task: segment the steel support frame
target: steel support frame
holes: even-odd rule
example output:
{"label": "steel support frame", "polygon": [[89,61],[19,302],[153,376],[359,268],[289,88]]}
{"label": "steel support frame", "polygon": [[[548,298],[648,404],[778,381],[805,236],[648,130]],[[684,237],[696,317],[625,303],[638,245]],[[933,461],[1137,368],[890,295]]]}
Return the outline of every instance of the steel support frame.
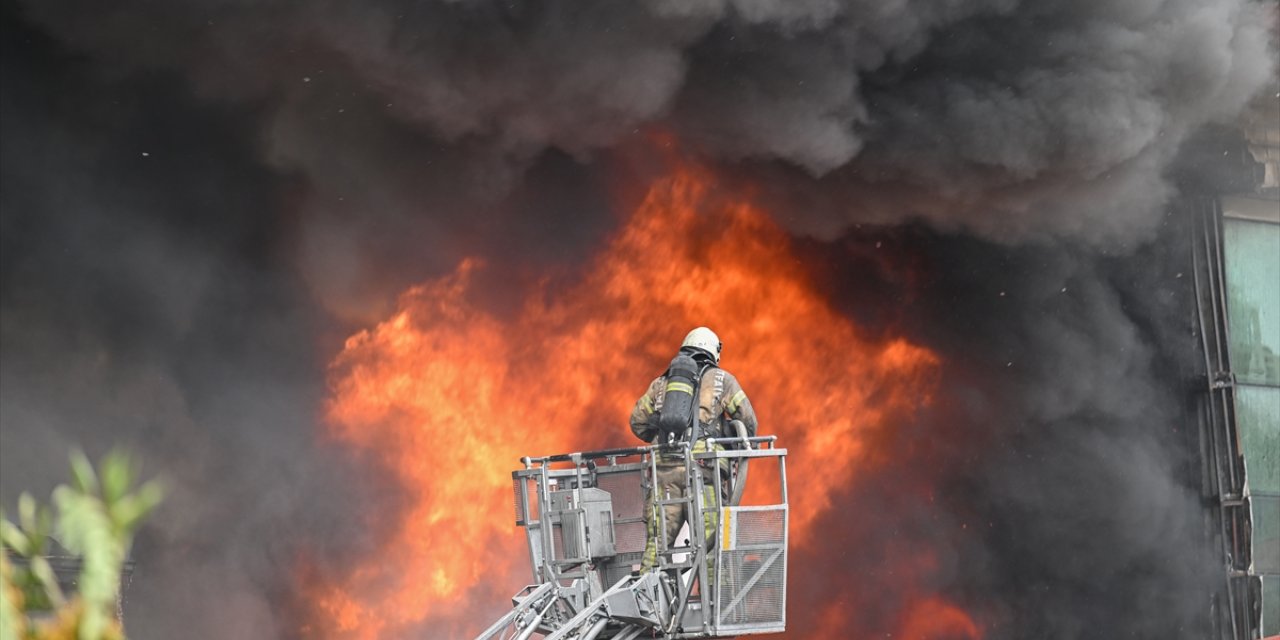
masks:
{"label": "steel support frame", "polygon": [[1224,640],[1251,640],[1257,637],[1258,614],[1257,589],[1252,585],[1257,579],[1249,574],[1251,547],[1251,519],[1248,499],[1244,496],[1245,472],[1239,444],[1235,412],[1235,378],[1231,368],[1229,350],[1230,338],[1223,252],[1222,213],[1217,198],[1202,198],[1195,203],[1192,239],[1193,281],[1195,291],[1198,328],[1204,360],[1205,386],[1199,401],[1202,465],[1202,491],[1208,511],[1207,533],[1220,547],[1225,566],[1221,585],[1212,596],[1213,610],[1211,616],[1217,637]]}
{"label": "steel support frame", "polygon": [[[667,638],[709,637],[717,632],[718,617],[714,615],[719,593],[712,593],[717,585],[709,585],[707,558],[720,562],[719,553],[709,553],[703,519],[713,511],[718,519],[724,516],[721,492],[716,490],[713,504],[703,504],[704,489],[709,481],[720,482],[719,459],[776,457],[780,465],[781,499],[785,508],[787,497],[785,461],[786,450],[773,448],[775,436],[752,437],[748,443],[761,449],[692,454],[689,444],[643,447],[523,459],[524,468],[513,473],[517,511],[516,523],[526,528],[535,578],[540,583],[528,587],[513,599],[516,606],[478,637],[484,640],[526,639],[539,632],[550,638],[594,638],[604,630],[609,619],[606,603],[610,596],[629,589],[652,589],[656,606],[667,625],[657,631]],[[629,576],[612,585],[599,585],[588,566],[589,558],[556,558],[554,544],[554,512],[550,510],[552,481],[573,483],[568,489],[574,491],[576,505],[582,488],[595,482],[597,472],[607,469],[612,472],[645,469],[648,483],[656,484],[656,460],[659,455],[677,453],[684,459],[687,483],[686,520],[689,524],[691,543],[689,547],[669,547],[663,534],[658,537],[658,566],[649,580]],[[701,590],[702,623],[699,628],[683,628],[685,610],[695,585]],[[647,631],[643,625],[631,625],[615,631],[617,638],[634,638]],[[536,483],[537,507],[536,518],[529,502],[529,481]],[[716,471],[713,478],[705,477],[701,462],[710,460]],[[619,457],[641,455],[640,463],[617,464]],[[686,561],[675,563],[670,558],[677,553],[688,553]],[[553,463],[572,463],[572,468],[552,468]],[[595,460],[608,458],[608,466],[596,467]],[[747,633],[763,631],[747,629]]]}

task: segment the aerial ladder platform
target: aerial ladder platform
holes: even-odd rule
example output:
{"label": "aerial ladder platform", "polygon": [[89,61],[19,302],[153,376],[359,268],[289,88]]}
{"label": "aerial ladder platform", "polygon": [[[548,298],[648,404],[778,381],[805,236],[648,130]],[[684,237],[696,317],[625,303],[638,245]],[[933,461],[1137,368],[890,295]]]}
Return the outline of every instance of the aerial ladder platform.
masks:
{"label": "aerial ladder platform", "polygon": [[[533,582],[512,596],[512,608],[478,636],[476,640],[525,640],[537,636],[547,640],[607,640],[709,638],[775,633],[785,631],[788,522],[786,450],[775,446],[776,436],[742,437],[705,439],[706,447],[691,447],[688,442],[522,458],[523,468],[512,472],[516,525],[523,528],[528,545]],[[683,496],[656,495],[658,506],[683,504],[688,521],[672,545],[657,535],[657,566],[647,572],[638,571],[647,540],[645,512],[659,465],[683,464],[688,489]],[[745,487],[749,464],[755,480],[749,493]],[[655,516],[665,518],[665,509],[658,508]],[[708,530],[704,518],[714,521]]]}

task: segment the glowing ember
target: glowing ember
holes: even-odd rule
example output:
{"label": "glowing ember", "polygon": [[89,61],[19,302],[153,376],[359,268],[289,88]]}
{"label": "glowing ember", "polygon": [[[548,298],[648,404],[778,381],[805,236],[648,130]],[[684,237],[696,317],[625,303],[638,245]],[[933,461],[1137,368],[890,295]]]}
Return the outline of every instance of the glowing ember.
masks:
{"label": "glowing ember", "polygon": [[[473,276],[484,264],[467,260],[451,276],[406,291],[393,318],[351,338],[333,366],[333,397],[327,411],[333,437],[377,459],[403,486],[410,503],[398,513],[366,513],[372,522],[398,518],[390,536],[356,569],[334,581],[315,580],[307,587],[324,619],[315,623],[325,637],[400,638],[411,630],[431,629],[433,636],[462,636],[482,629],[529,578],[524,544],[513,524],[509,474],[521,456],[634,444],[624,422],[634,400],[666,363],[688,328],[706,323],[725,339],[724,365],[739,377],[761,416],[761,433],[777,433],[791,452],[792,545],[818,544],[811,524],[831,505],[832,495],[875,462],[867,436],[893,416],[927,402],[937,363],[932,353],[901,340],[872,341],[832,308],[809,281],[791,251],[789,237],[748,203],[715,195],[701,170],[686,168],[653,187],[643,204],[592,264],[586,276],[564,291],[533,291],[513,318],[503,319],[472,304]],[[964,612],[939,601],[925,601],[953,637],[978,637]],[[939,630],[903,624],[929,638]],[[825,616],[858,616],[832,609]]]}

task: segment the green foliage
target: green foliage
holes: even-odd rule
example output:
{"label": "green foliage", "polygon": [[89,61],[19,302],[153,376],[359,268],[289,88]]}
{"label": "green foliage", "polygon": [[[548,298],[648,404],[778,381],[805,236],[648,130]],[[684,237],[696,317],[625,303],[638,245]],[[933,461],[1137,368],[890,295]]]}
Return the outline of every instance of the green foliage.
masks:
{"label": "green foliage", "polygon": [[37,504],[30,494],[24,492],[19,499],[19,524],[15,525],[6,518],[0,520],[0,541],[17,555],[29,561],[27,567],[16,567],[11,572],[12,584],[20,590],[24,597],[25,606],[29,610],[45,610],[63,606],[64,599],[53,571],[46,557],[52,528],[52,517],[49,508]]}
{"label": "green foliage", "polygon": [[[115,615],[123,567],[135,533],[145,516],[161,502],[162,490],[154,480],[134,487],[135,466],[127,455],[115,450],[101,460],[97,472],[83,453],[76,451],[71,454],[72,484],[56,487],[51,498],[57,515],[25,493],[19,499],[17,523],[0,517],[0,539],[6,549],[24,561],[17,564],[1,557],[3,579],[0,583],[0,640],[71,638],[78,640],[104,640],[124,637]],[[82,560],[77,593],[70,601],[61,591],[47,557],[51,538]],[[33,620],[33,614],[44,621]]]}

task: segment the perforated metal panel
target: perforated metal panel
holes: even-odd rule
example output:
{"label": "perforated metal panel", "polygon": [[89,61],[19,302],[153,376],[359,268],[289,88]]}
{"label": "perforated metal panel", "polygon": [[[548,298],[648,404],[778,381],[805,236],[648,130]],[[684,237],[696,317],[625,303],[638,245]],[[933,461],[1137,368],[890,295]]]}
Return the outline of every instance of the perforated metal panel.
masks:
{"label": "perforated metal panel", "polygon": [[643,518],[645,499],[642,484],[641,472],[637,469],[633,471],[619,472],[601,472],[597,474],[597,487],[608,492],[611,496],[615,519],[622,520],[637,518]]}
{"label": "perforated metal panel", "polygon": [[738,507],[724,509],[718,576],[717,618],[720,631],[758,631],[768,628],[781,627],[785,624],[787,541],[787,506],[766,507]]}
{"label": "perforated metal panel", "polygon": [[616,537],[616,550],[618,554],[629,553],[643,552],[647,540],[645,523],[641,521],[636,522],[616,523],[614,530]]}
{"label": "perforated metal panel", "polygon": [[646,500],[644,495],[642,469],[637,468],[623,471],[598,471],[595,486],[610,493],[614,514],[615,553],[621,554],[642,552],[646,542],[646,528],[643,520]]}
{"label": "perforated metal panel", "polygon": [[534,479],[525,477],[513,477],[513,502],[516,522],[516,526],[524,526],[530,522],[538,521],[538,485]]}
{"label": "perforated metal panel", "polygon": [[563,560],[566,558],[563,538],[562,528],[559,523],[554,523],[551,529],[551,536],[553,551],[553,560]]}
{"label": "perforated metal panel", "polygon": [[781,508],[745,511],[738,509],[732,509],[736,536],[731,540],[735,548],[742,548],[752,545],[782,544],[785,540],[786,512]]}

